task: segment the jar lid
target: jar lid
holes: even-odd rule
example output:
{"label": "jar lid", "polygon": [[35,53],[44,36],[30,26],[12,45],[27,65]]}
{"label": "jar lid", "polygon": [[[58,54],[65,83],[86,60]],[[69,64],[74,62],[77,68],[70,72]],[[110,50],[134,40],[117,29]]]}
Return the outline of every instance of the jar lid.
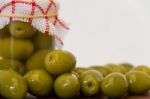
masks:
{"label": "jar lid", "polygon": [[0,29],[2,28],[6,25],[10,23],[10,22],[14,20],[18,20],[31,23],[32,26],[43,33],[49,34],[55,37],[56,38],[56,42],[58,46],[58,47],[62,47],[63,43],[63,38],[67,30],[69,29],[65,22],[61,20],[60,19],[58,16],[58,5],[55,1],[51,0],[0,0]]}

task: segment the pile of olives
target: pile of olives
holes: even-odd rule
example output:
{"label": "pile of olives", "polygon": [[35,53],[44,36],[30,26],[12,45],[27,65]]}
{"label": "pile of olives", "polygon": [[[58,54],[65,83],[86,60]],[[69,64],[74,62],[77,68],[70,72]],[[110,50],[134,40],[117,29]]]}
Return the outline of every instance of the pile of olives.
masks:
{"label": "pile of olives", "polygon": [[126,63],[118,64],[108,64],[101,66],[100,65],[94,66],[90,66],[84,67],[76,66],[76,57],[70,52],[63,50],[54,50],[54,39],[51,35],[47,36],[33,28],[29,23],[18,21],[14,21],[0,30],[0,57],[1,55],[0,64],[0,95],[7,99],[24,99],[29,94],[36,97],[53,97],[55,96],[60,98],[69,99],[77,98],[82,96],[85,97],[91,97],[101,95],[108,97],[115,98],[123,97],[129,94],[144,94],[150,90],[150,68],[144,65],[136,66]]}

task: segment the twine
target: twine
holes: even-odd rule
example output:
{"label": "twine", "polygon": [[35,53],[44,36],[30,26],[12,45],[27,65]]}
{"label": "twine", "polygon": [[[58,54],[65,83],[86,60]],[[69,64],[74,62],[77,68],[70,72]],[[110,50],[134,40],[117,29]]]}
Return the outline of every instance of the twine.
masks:
{"label": "twine", "polygon": [[10,14],[0,13],[0,16],[4,17],[8,17],[19,18],[41,18],[50,17],[54,17],[58,15],[57,13],[49,13],[45,15],[31,15],[17,14]]}

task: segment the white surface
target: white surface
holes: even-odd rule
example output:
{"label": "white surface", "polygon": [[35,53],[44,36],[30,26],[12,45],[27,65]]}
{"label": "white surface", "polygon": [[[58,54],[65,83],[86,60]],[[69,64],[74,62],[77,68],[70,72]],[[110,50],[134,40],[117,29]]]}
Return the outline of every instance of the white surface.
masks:
{"label": "white surface", "polygon": [[78,63],[76,64],[79,66],[86,66],[98,64],[104,64],[112,62],[115,63],[126,62],[130,62],[136,65],[141,64],[145,64],[150,66],[150,0],[60,0],[60,14],[62,18],[71,23],[71,28],[66,38],[65,37],[65,42],[64,49],[72,52],[76,55]]}

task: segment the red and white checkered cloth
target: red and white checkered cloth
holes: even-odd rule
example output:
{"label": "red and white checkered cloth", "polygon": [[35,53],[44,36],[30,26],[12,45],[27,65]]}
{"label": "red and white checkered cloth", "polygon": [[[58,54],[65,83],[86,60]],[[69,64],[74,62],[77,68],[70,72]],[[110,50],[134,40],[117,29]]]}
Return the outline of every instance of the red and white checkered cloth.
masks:
{"label": "red and white checkered cloth", "polygon": [[[58,13],[58,7],[57,3],[53,0],[0,0],[0,14],[10,14],[14,15],[17,14],[33,16],[36,15],[47,15],[49,13]],[[31,25],[43,33],[48,33],[56,38],[56,44],[58,48],[62,47],[63,43],[63,38],[68,29],[69,29],[67,25],[61,20],[60,20],[58,16],[51,17],[37,18],[18,18],[10,16],[11,17],[1,16],[0,17],[0,29],[4,27],[6,25],[10,23],[11,21],[16,20],[20,20],[22,21],[31,23]]]}

